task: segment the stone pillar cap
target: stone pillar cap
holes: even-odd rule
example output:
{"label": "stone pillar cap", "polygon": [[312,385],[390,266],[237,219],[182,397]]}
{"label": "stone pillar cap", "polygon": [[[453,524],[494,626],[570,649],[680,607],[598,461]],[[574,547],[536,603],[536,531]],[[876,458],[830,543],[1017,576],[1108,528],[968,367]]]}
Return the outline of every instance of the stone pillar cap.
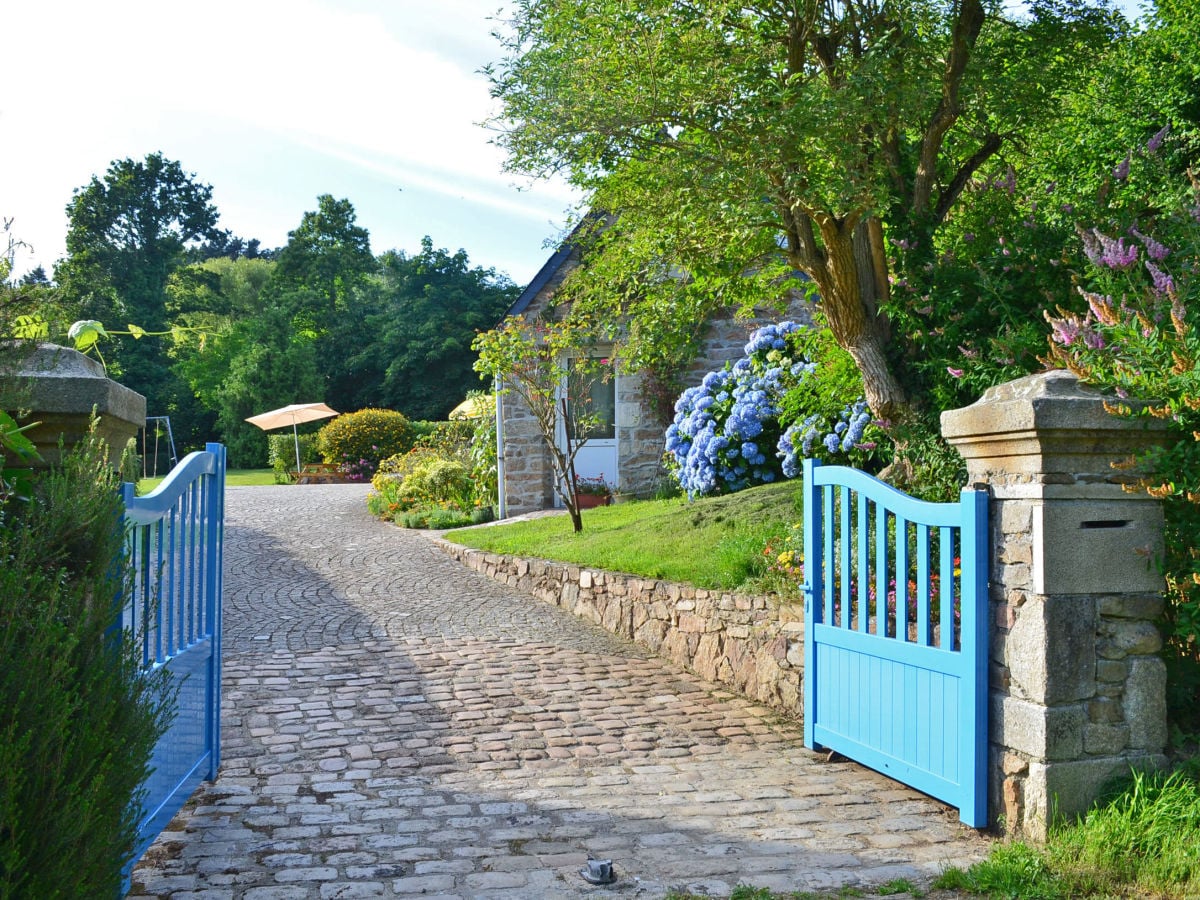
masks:
{"label": "stone pillar cap", "polygon": [[983,435],[1016,434],[1032,432],[1077,431],[1124,431],[1148,427],[1152,429],[1163,427],[1161,423],[1130,419],[1109,413],[1105,408],[1106,396],[1095,388],[1082,384],[1077,375],[1065,370],[1053,370],[1031,375],[990,388],[977,402],[967,407],[941,413],[941,429],[944,437],[952,444]]}
{"label": "stone pillar cap", "polygon": [[143,426],[146,418],[146,399],[135,391],[108,378],[104,368],[100,363],[73,349],[49,343],[38,343],[21,356],[14,371],[2,373],[20,381],[28,378],[31,395],[25,404],[42,413],[89,413],[94,406],[100,413]]}

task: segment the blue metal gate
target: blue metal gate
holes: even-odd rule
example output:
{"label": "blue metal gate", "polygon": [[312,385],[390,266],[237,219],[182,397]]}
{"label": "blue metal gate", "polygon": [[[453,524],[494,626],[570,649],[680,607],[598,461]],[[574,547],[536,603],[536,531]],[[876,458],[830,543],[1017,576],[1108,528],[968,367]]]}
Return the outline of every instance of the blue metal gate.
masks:
{"label": "blue metal gate", "polygon": [[961,821],[976,828],[987,825],[986,783],[988,626],[987,607],[987,491],[963,490],[959,504],[919,502],[858,470],[808,460],[804,466],[805,623],[804,728],[806,746],[829,748],[959,808]]}
{"label": "blue metal gate", "polygon": [[225,448],[210,442],[204,451],[187,455],[155,491],[143,497],[134,497],[134,484],[124,485],[125,519],[128,530],[128,553],[133,567],[133,589],[125,604],[122,625],[136,636],[141,648],[144,669],[165,667],[176,692],[176,716],[154,750],[134,861],[140,856],[203,781],[215,779],[219,763],[222,568],[225,470]]}

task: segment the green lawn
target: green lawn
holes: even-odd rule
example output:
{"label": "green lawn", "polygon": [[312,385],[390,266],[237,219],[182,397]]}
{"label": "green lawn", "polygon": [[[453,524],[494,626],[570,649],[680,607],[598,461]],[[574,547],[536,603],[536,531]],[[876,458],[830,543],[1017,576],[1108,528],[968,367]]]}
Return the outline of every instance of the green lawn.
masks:
{"label": "green lawn", "polygon": [[801,517],[798,481],[753,488],[730,496],[687,500],[683,498],[625,503],[583,511],[584,532],[573,534],[569,517],[562,515],[487,527],[456,530],[446,534],[447,539],[466,546],[510,554],[551,559],[711,588],[754,590],[765,572],[764,548],[768,540],[789,530]]}
{"label": "green lawn", "polygon": [[[226,474],[226,486],[234,486],[271,485],[275,484],[273,469],[248,469],[246,470],[228,470]],[[141,495],[148,493],[158,486],[164,480],[163,476],[155,478],[144,478],[139,481],[138,490]]]}

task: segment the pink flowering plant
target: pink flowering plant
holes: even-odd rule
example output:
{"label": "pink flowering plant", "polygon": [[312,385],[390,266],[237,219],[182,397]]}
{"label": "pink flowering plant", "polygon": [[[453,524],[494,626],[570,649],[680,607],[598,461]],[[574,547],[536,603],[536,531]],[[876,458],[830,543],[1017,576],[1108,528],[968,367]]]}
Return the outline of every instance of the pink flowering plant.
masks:
{"label": "pink flowering plant", "polygon": [[1047,362],[1070,369],[1084,380],[1112,391],[1109,410],[1117,415],[1158,419],[1166,429],[1166,438],[1123,464],[1131,470],[1130,489],[1143,490],[1164,502],[1166,547],[1162,565],[1168,586],[1166,624],[1171,691],[1180,692],[1172,704],[1175,715],[1191,707],[1192,726],[1200,727],[1192,699],[1200,683],[1200,554],[1194,547],[1200,530],[1200,314],[1200,184],[1193,174],[1168,199],[1136,197],[1138,167],[1155,165],[1160,136],[1155,136],[1145,147],[1132,152],[1113,168],[1113,198],[1125,209],[1142,209],[1144,214],[1125,222],[1079,227],[1079,238],[1091,268],[1081,275],[1077,289],[1082,303],[1075,309],[1061,308],[1046,317],[1051,327]]}

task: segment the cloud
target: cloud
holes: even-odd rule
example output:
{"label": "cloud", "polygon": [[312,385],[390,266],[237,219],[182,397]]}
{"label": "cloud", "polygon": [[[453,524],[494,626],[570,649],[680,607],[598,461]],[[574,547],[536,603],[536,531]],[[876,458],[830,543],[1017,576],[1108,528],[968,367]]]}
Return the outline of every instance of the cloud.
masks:
{"label": "cloud", "polygon": [[[519,194],[503,168],[503,156],[479,125],[493,109],[487,83],[478,70],[501,51],[490,33],[498,0],[211,0],[201,5],[148,0],[40,0],[6,10],[6,82],[0,92],[0,215],[16,217],[15,229],[36,245],[36,260],[48,265],[63,252],[66,221],[63,210],[73,191],[116,160],[160,150],[213,187],[219,210],[237,210],[237,228],[271,242],[280,221],[298,222],[303,210],[268,208],[265,180],[280,202],[309,194],[315,177],[335,191],[352,179],[338,168],[349,166],[400,186],[423,190],[529,223],[560,219],[575,198],[564,185],[540,185]],[[329,163],[326,177],[314,169],[314,151]],[[286,180],[291,164],[304,169],[294,183]],[[455,237],[453,242],[471,246],[470,234]],[[541,254],[541,238],[534,238],[532,253]]]}

